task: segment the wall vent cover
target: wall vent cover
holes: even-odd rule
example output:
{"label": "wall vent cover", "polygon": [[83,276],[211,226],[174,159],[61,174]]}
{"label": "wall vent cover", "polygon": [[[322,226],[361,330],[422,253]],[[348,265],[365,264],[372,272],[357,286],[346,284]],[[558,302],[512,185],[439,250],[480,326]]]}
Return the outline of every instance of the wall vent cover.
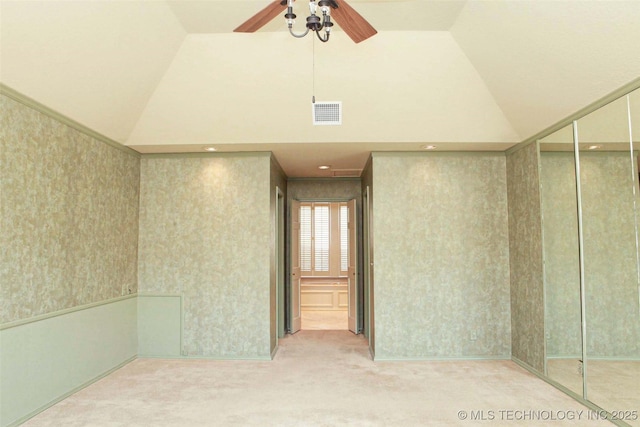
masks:
{"label": "wall vent cover", "polygon": [[342,102],[338,101],[339,102],[318,102],[312,103],[313,125],[342,125]]}
{"label": "wall vent cover", "polygon": [[333,172],[333,176],[336,177],[360,177],[362,170],[360,169],[334,169]]}

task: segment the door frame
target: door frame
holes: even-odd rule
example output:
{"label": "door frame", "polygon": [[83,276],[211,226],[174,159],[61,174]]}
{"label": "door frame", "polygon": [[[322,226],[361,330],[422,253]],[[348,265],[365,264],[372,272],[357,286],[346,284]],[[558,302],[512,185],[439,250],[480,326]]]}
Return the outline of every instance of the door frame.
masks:
{"label": "door frame", "polygon": [[276,347],[279,338],[283,338],[286,333],[286,323],[284,310],[285,304],[286,270],[286,197],[282,190],[276,185],[275,194],[276,198],[275,209],[275,222],[274,226],[275,250],[276,305]]}
{"label": "door frame", "polygon": [[[356,197],[340,198],[332,198],[315,197],[311,198],[294,198],[291,200],[303,203],[333,203],[331,202],[346,203],[355,199],[356,215],[356,252],[357,278],[356,282],[357,302],[358,311],[357,316],[358,320],[357,335],[365,332],[364,316],[369,309],[364,297],[364,291],[363,276],[362,272],[364,247],[362,228],[362,201]],[[286,333],[290,334],[292,330],[291,318],[290,317],[292,300],[291,299],[293,283],[291,279],[292,269],[292,231],[292,210],[297,203],[289,203],[287,207],[287,222],[286,227],[287,233],[286,266],[285,301],[284,314],[286,321]]]}
{"label": "door frame", "polygon": [[372,250],[373,246],[372,227],[372,212],[371,191],[370,186],[367,185],[362,194],[362,221],[361,225],[362,235],[362,242],[364,249],[362,252],[362,268],[363,280],[362,280],[365,304],[363,305],[364,311],[363,315],[364,335],[368,339],[370,352],[373,360],[375,340],[373,325],[373,289],[372,285],[373,279],[373,257]]}
{"label": "door frame", "polygon": [[359,276],[358,261],[359,257],[358,238],[359,223],[358,218],[357,199],[355,198],[346,203],[348,222],[347,228],[348,238],[348,277],[347,281],[348,291],[348,330],[358,335],[362,329],[359,317],[359,313],[362,302],[358,297],[358,281]]}

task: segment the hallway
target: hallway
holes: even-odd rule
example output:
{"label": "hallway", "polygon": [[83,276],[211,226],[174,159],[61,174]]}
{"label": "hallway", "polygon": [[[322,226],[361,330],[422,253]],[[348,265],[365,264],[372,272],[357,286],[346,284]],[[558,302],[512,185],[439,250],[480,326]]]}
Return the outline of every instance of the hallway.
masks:
{"label": "hallway", "polygon": [[348,330],[348,312],[345,310],[301,310],[301,330]]}
{"label": "hallway", "polygon": [[[23,426],[282,426],[420,426],[477,425],[481,416],[495,418],[483,424],[502,425],[568,425],[609,426],[608,422],[587,419],[588,409],[510,361],[437,361],[373,362],[369,355],[366,338],[346,331],[303,331],[280,340],[280,347],[274,361],[245,361],[139,359],[45,411],[29,421]],[[513,421],[505,417],[561,415],[575,416],[575,420]]]}

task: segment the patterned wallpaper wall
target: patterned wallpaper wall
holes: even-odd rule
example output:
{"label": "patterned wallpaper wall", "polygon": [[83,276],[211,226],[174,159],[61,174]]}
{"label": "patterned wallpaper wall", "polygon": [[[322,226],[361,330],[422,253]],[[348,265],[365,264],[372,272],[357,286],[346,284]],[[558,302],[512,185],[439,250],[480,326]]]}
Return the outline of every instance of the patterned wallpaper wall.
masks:
{"label": "patterned wallpaper wall", "polygon": [[542,254],[542,234],[538,158],[537,144],[530,144],[523,148],[507,155],[507,172],[509,211],[509,256],[510,260],[512,356],[527,364],[542,374],[545,364],[544,309],[543,269]]}
{"label": "patterned wallpaper wall", "polygon": [[375,265],[375,353],[377,358],[510,357],[509,256],[505,161],[504,154],[455,153],[373,153],[373,185],[375,189],[373,226]]}
{"label": "patterned wallpaper wall", "polygon": [[637,186],[631,167],[631,160],[628,152],[580,152],[584,253],[587,327],[587,355],[593,357],[640,357],[640,305],[638,295],[638,274],[633,186]]}
{"label": "patterned wallpaper wall", "polygon": [[[587,355],[593,357],[640,357],[640,320],[638,301],[638,279],[633,188],[630,155],[623,152],[580,152],[583,225],[587,327]],[[547,352],[549,356],[581,354],[581,329],[579,258],[574,153],[550,153],[542,152],[541,156],[546,270],[547,314],[549,336]]]}
{"label": "patterned wallpaper wall", "polygon": [[360,205],[361,195],[361,187],[360,180],[356,179],[337,179],[310,179],[306,180],[298,179],[289,181],[288,188],[288,200],[298,199],[298,200],[321,199],[342,199],[347,200],[356,198]]}
{"label": "patterned wallpaper wall", "polygon": [[270,199],[270,153],[255,154],[220,154],[196,156],[143,156],[141,167],[139,283],[141,293],[182,294],[184,310],[183,339],[185,356],[235,357],[270,357],[271,282],[270,276],[271,236]]}
{"label": "patterned wallpaper wall", "polygon": [[137,292],[137,262],[139,179],[140,161],[139,157],[108,145],[55,120],[51,117],[0,94],[0,156],[2,177],[0,191],[0,245],[3,254],[0,260],[1,305],[0,323],[11,322]]}
{"label": "patterned wallpaper wall", "polygon": [[574,156],[573,152],[540,152],[541,165],[540,170],[544,245],[546,304],[545,308],[547,351],[547,357],[582,357],[580,281],[578,235],[577,205]]}

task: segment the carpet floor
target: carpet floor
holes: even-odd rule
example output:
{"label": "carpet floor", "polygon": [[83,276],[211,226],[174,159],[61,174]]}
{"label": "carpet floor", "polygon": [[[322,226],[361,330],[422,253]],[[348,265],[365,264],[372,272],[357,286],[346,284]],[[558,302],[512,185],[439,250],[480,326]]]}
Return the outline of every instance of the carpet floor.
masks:
{"label": "carpet floor", "polygon": [[348,330],[348,314],[347,310],[337,311],[325,311],[301,310],[301,330]]}
{"label": "carpet floor", "polygon": [[273,361],[229,361],[170,359],[138,359],[41,413],[24,424],[29,427],[50,426],[384,426],[569,426],[612,426],[609,422],[601,420],[585,407],[510,361],[437,361],[375,362],[370,359],[366,338],[344,331],[312,331],[303,331],[280,340],[279,350]]}
{"label": "carpet floor", "polygon": [[[588,359],[587,390],[589,400],[603,408],[625,412],[636,410],[636,416],[627,416],[626,422],[635,427],[640,427],[640,400],[640,361],[608,360],[598,360]],[[580,365],[577,359],[550,359],[547,364],[549,377],[564,385],[571,390],[581,395],[583,391],[583,380]]]}

